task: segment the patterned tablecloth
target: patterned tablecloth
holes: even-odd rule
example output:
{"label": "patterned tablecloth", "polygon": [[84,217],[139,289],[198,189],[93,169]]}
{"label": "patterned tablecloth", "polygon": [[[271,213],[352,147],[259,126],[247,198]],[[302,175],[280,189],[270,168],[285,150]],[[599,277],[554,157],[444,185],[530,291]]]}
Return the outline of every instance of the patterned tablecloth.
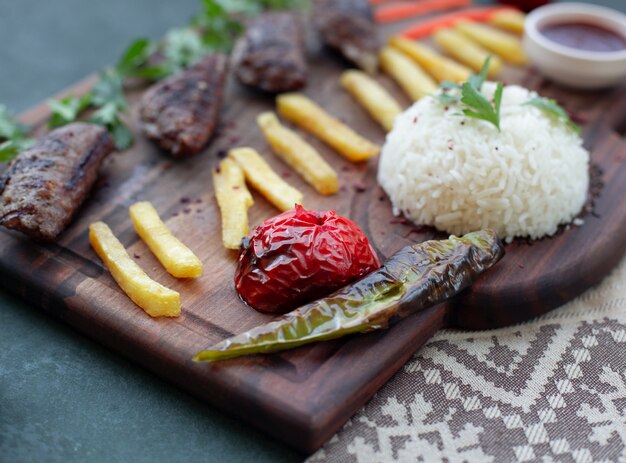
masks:
{"label": "patterned tablecloth", "polygon": [[600,285],[568,304],[526,324],[496,330],[477,332],[441,331],[426,345],[321,449],[306,462],[498,462],[521,461],[554,462],[626,462],[626,258]]}

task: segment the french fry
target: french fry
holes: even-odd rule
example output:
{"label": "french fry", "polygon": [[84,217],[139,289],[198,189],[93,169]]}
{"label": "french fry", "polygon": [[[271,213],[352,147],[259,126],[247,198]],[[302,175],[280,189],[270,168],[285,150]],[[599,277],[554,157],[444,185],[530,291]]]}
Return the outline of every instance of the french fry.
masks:
{"label": "french fry", "polygon": [[398,36],[394,36],[389,40],[389,44],[411,58],[439,82],[444,81],[465,82],[472,73],[471,69],[438,53],[421,43]]}
{"label": "french fry", "polygon": [[283,126],[273,112],[264,112],[257,117],[257,121],[266,139],[276,154],[318,191],[321,195],[330,195],[336,193],[339,188],[339,181],[337,173],[320,155],[317,150],[295,132]]}
{"label": "french fry", "polygon": [[256,151],[251,148],[246,147],[233,149],[229,151],[229,157],[235,160],[244,173],[246,180],[272,204],[282,211],[286,211],[292,209],[297,204],[302,204],[303,194],[283,180]]}
{"label": "french fry", "polygon": [[386,131],[390,131],[393,127],[396,116],[402,112],[401,106],[387,91],[387,90],[374,79],[364,72],[357,70],[347,70],[341,74],[340,83],[357,101]]}
{"label": "french fry", "polygon": [[497,54],[504,60],[515,65],[523,65],[527,63],[527,57],[523,50],[520,39],[516,37],[489,26],[472,22],[464,21],[456,24],[456,29],[472,40],[476,42],[485,48]]}
{"label": "french fry", "polygon": [[493,25],[500,28],[520,35],[523,34],[526,15],[520,11],[513,9],[509,9],[496,12],[489,18],[488,22]]}
{"label": "french fry", "polygon": [[380,151],[380,147],[365,139],[334,117],[329,114],[313,101],[303,94],[297,93],[288,93],[277,96],[277,109],[282,116],[316,136],[329,145],[351,162],[357,162],[364,161],[375,155]]}
{"label": "french fry", "polygon": [[476,43],[468,39],[460,33],[452,29],[448,28],[438,30],[433,37],[436,44],[446,53],[461,62],[462,62],[477,72],[481,71],[483,64],[487,57],[491,56],[488,72],[489,77],[496,77],[502,70],[502,60],[497,56],[493,55]]}
{"label": "french fry", "polygon": [[102,222],[97,222],[90,225],[89,230],[89,236],[90,244],[108,269],[115,280],[132,301],[152,317],[164,316],[169,317],[175,317],[180,315],[180,298],[179,293],[170,289],[151,279],[137,264],[129,255],[121,243],[106,224]]}
{"label": "french fry", "polygon": [[203,264],[191,250],[175,237],[162,221],[152,204],[146,201],[142,201],[131,205],[129,209],[130,216],[136,231],[169,274],[177,278],[194,278],[200,276],[203,271]]}
{"label": "french fry", "polygon": [[380,61],[381,69],[396,81],[412,100],[416,101],[425,96],[434,93],[438,88],[435,82],[423,69],[407,56],[394,48],[387,46],[380,51]]}
{"label": "french fry", "polygon": [[252,196],[246,186],[244,172],[233,159],[225,158],[213,172],[213,182],[216,199],[220,210],[222,225],[222,240],[225,248],[236,250],[240,248],[242,239],[249,233],[248,210],[254,203]]}

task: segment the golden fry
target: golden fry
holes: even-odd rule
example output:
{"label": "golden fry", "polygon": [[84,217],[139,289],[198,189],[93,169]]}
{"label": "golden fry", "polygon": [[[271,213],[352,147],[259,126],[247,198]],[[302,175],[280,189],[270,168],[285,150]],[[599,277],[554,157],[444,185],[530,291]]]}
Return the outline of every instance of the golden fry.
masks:
{"label": "golden fry", "polygon": [[480,72],[487,57],[491,56],[488,75],[492,77],[496,76],[502,71],[502,60],[498,57],[489,52],[476,43],[468,39],[462,34],[452,29],[439,29],[433,36],[435,43],[446,53],[459,61],[464,63],[475,71]]}
{"label": "golden fry", "polygon": [[340,81],[342,85],[373,118],[382,125],[386,131],[390,131],[393,127],[396,116],[402,112],[401,106],[387,91],[387,90],[374,79],[364,72],[357,70],[346,70],[341,76]]}
{"label": "golden fry", "polygon": [[382,70],[395,80],[408,95],[412,100],[416,101],[424,96],[435,93],[438,87],[434,80],[418,65],[404,54],[394,48],[387,46],[380,51],[380,63]]}
{"label": "golden fry", "polygon": [[309,144],[295,132],[283,126],[273,112],[264,112],[257,117],[257,122],[268,142],[279,157],[299,174],[321,194],[328,195],[336,193],[339,188],[339,181],[337,173],[321,156],[314,147]]}
{"label": "golden fry", "polygon": [[490,17],[488,22],[493,25],[502,29],[521,35],[524,31],[524,26],[526,18],[526,14],[514,9],[507,9],[495,13]]}
{"label": "golden fry", "polygon": [[129,209],[130,215],[137,233],[168,272],[176,278],[194,278],[200,276],[203,270],[203,264],[191,250],[175,237],[162,221],[154,207],[149,201],[134,203]]}
{"label": "golden fry", "polygon": [[337,119],[326,112],[321,107],[304,95],[299,93],[289,93],[277,96],[277,109],[282,116],[311,133],[332,147],[350,161],[355,162],[364,161],[375,155],[380,151],[380,147],[362,137]]}
{"label": "golden fry", "polygon": [[502,59],[515,65],[523,65],[527,63],[527,57],[523,50],[520,39],[516,37],[489,26],[472,22],[464,21],[456,24],[456,29],[472,40],[501,57]]}
{"label": "golden fry", "polygon": [[97,222],[90,225],[89,230],[89,238],[91,245],[120,287],[129,297],[132,301],[153,317],[163,316],[171,317],[180,316],[180,298],[179,293],[170,289],[151,279],[128,254],[123,246],[104,222]]}
{"label": "golden fry", "polygon": [[439,82],[444,81],[465,82],[472,73],[471,69],[455,61],[443,56],[421,43],[398,36],[394,36],[389,40],[389,44],[411,58]]}
{"label": "golden fry", "polygon": [[222,229],[222,240],[225,248],[236,250],[240,248],[242,239],[249,233],[248,208],[253,205],[254,201],[246,185],[243,171],[234,160],[228,158],[221,161],[218,168],[213,169],[213,182],[216,199],[221,213]]}
{"label": "golden fry", "polygon": [[229,151],[229,157],[235,160],[244,173],[246,180],[272,204],[282,211],[286,211],[292,209],[297,204],[302,204],[303,194],[283,180],[256,151],[251,148],[244,147],[233,149]]}

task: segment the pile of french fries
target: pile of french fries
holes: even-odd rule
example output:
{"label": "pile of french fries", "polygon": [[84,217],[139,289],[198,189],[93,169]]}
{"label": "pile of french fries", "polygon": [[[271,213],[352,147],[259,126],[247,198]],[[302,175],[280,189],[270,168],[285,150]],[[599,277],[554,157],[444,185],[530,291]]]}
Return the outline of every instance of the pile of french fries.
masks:
{"label": "pile of french fries", "polygon": [[[249,233],[248,208],[254,203],[246,184],[251,186],[280,211],[290,210],[297,204],[304,204],[304,194],[290,185],[278,174],[271,167],[257,151],[249,147],[239,147],[229,151],[227,156],[213,172],[215,193],[222,219],[222,239],[224,247],[238,251],[242,239]],[[311,99],[301,93],[291,93],[278,96],[276,101],[277,111],[281,116],[324,142],[349,161],[354,162],[365,161],[378,153],[381,148],[360,135],[326,111]],[[339,189],[339,176],[315,148],[294,130],[283,125],[275,113],[268,110],[257,117],[257,124],[274,153],[318,192],[323,195],[334,195]],[[401,110],[398,104],[385,110],[393,112],[392,118]]]}
{"label": "pile of french fries", "polygon": [[[131,300],[152,317],[175,317],[181,315],[180,294],[151,279],[129,255],[123,245],[104,222],[96,222],[89,226],[89,238],[91,246],[110,272],[114,279]],[[162,221],[152,204],[144,201],[133,204],[129,210],[136,232],[167,271],[176,278],[197,278],[203,273],[203,265],[199,258],[186,246],[176,238]]]}
{"label": "pile of french fries", "polygon": [[[459,21],[452,26],[436,30],[432,37],[434,42],[447,56],[441,54],[425,44],[399,36],[393,36],[380,51],[380,62],[382,71],[391,77],[414,102],[435,92],[441,81],[464,82],[472,72],[479,72],[487,57],[491,56],[488,72],[490,77],[496,77],[501,72],[504,61],[514,65],[523,65],[528,62],[522,47],[519,35],[523,32],[525,15],[515,10],[504,10],[494,14],[489,20],[489,24],[467,21]],[[371,115],[371,110],[364,103],[363,105]]]}

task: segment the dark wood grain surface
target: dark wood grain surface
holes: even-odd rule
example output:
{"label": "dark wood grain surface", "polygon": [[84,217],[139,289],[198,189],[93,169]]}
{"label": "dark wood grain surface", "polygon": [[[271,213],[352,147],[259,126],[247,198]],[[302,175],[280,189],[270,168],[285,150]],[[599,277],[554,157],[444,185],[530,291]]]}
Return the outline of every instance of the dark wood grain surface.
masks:
{"label": "dark wood grain surface", "polygon": [[[557,98],[587,124],[585,139],[603,186],[594,199],[593,212],[584,215],[585,225],[564,229],[555,237],[531,243],[513,242],[502,262],[478,280],[474,286],[452,302],[424,311],[387,330],[305,347],[278,355],[238,359],[210,365],[192,363],[191,358],[197,351],[228,336],[268,321],[269,317],[246,307],[236,296],[232,283],[236,254],[222,248],[219,215],[212,191],[210,171],[220,152],[231,147],[248,145],[258,149],[275,169],[305,193],[305,206],[320,209],[332,208],[358,222],[382,255],[389,256],[402,246],[440,235],[395,220],[387,199],[375,183],[376,159],[361,165],[350,164],[320,142],[304,135],[340,173],[341,193],[321,198],[273,155],[256,126],[255,115],[274,106],[271,98],[242,88],[230,81],[223,112],[221,134],[199,157],[175,162],[139,134],[133,149],[109,157],[94,194],[56,245],[43,245],[6,230],[0,233],[0,271],[4,285],[84,332],[212,404],[252,424],[302,451],[312,451],[330,437],[437,329],[451,325],[475,328],[487,328],[522,321],[551,309],[572,298],[601,279],[622,256],[626,247],[626,207],[622,199],[626,182],[626,145],[612,130],[622,128],[626,119],[624,88],[602,92],[576,92],[548,84],[531,70],[506,70],[505,80],[538,89],[546,96]],[[88,245],[87,226],[95,220],[104,220],[152,278],[180,292],[184,314],[176,320],[151,319],[122,293]],[[138,200],[150,200],[173,231],[187,243],[205,263],[205,275],[194,281],[175,280],[165,272],[135,233],[128,215],[128,206]],[[385,134],[339,87],[338,76],[346,63],[314,43],[309,48],[310,82],[305,93],[372,140],[382,144]],[[255,206],[250,210],[252,226],[278,212],[255,192]],[[26,123],[41,124],[49,114],[43,104],[24,115]],[[138,134],[136,102],[144,87],[129,88],[132,109],[131,122]],[[379,78],[406,106],[409,102],[386,77]],[[90,86],[90,78],[70,91],[79,93]]]}

